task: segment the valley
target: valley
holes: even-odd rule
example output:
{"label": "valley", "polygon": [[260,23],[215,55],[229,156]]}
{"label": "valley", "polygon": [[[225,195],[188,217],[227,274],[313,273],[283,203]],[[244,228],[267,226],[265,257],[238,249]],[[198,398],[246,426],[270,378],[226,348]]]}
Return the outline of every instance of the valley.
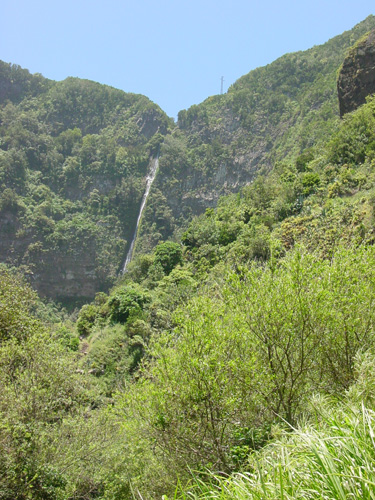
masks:
{"label": "valley", "polygon": [[0,499],[26,500],[234,499],[315,499],[374,498],[374,465],[375,221],[375,17],[371,15],[353,29],[306,51],[289,54],[238,79],[225,94],[208,97],[205,101],[179,113],[177,124],[147,98],[75,77],[57,83],[13,64],[0,64]]}

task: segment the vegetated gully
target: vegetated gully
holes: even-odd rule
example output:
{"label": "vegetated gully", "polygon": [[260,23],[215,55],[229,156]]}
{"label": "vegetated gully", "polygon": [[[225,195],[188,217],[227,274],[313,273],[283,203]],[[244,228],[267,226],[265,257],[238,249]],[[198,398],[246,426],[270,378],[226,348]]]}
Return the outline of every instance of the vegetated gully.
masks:
{"label": "vegetated gully", "polygon": [[139,213],[137,220],[136,226],[132,240],[122,269],[122,275],[127,271],[127,267],[131,261],[136,239],[142,215],[153,182],[156,176],[157,171],[159,163],[159,153],[156,158],[152,158],[150,162],[150,166],[148,174],[146,178],[146,188],[142,200]]}

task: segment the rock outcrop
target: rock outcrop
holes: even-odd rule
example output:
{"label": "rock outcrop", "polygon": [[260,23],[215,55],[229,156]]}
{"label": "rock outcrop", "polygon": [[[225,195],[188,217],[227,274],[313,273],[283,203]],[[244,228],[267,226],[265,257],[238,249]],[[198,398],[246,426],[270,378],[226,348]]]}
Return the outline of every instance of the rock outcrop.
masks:
{"label": "rock outcrop", "polygon": [[346,113],[356,110],[360,105],[365,103],[367,96],[375,93],[375,30],[372,30],[369,34],[357,42],[346,57],[339,74],[338,83],[338,92],[341,118]]}

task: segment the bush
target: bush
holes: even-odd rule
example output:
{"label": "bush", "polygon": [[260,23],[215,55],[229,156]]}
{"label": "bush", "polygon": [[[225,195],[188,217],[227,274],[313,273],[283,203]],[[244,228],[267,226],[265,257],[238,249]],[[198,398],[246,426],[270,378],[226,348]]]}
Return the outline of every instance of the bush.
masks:
{"label": "bush", "polygon": [[357,351],[374,346],[375,314],[373,308],[375,297],[375,248],[337,250],[331,261],[324,261],[299,249],[292,250],[281,262],[261,266],[254,263],[249,270],[243,268],[236,273],[227,268],[225,285],[214,287],[212,292],[203,292],[175,314],[175,330],[153,338],[148,357],[151,361],[145,366],[140,384],[134,384],[125,398],[126,412],[145,434],[165,452],[165,468],[175,467],[182,476],[186,466],[200,470],[205,467],[228,472],[236,468],[251,445],[240,437],[245,428],[257,435],[276,419],[282,419],[294,426],[308,406],[313,391],[341,395],[353,382],[355,374],[353,367]]}
{"label": "bush", "polygon": [[141,287],[134,284],[135,285],[126,285],[120,288],[112,294],[109,300],[109,313],[112,321],[120,323],[125,323],[131,314],[133,316],[141,313],[144,305],[149,301],[148,295]]}
{"label": "bush", "polygon": [[87,336],[90,332],[95,323],[96,320],[99,314],[99,309],[97,306],[90,304],[85,304],[81,309],[78,317],[77,324],[77,330],[80,335]]}
{"label": "bush", "polygon": [[165,274],[167,275],[171,272],[173,268],[182,263],[182,251],[181,246],[177,243],[168,241],[158,245],[155,250],[155,256],[154,263],[155,265],[160,264],[162,267]]}

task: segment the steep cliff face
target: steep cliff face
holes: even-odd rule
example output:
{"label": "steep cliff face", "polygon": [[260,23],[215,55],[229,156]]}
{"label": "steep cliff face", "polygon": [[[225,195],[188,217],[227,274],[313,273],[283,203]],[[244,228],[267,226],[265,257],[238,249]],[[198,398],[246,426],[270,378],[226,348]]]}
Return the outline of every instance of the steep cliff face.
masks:
{"label": "steep cliff face", "polygon": [[346,113],[353,111],[361,105],[365,103],[367,96],[375,93],[375,30],[372,30],[370,33],[360,40],[350,50],[342,65],[337,83],[341,118]]}

